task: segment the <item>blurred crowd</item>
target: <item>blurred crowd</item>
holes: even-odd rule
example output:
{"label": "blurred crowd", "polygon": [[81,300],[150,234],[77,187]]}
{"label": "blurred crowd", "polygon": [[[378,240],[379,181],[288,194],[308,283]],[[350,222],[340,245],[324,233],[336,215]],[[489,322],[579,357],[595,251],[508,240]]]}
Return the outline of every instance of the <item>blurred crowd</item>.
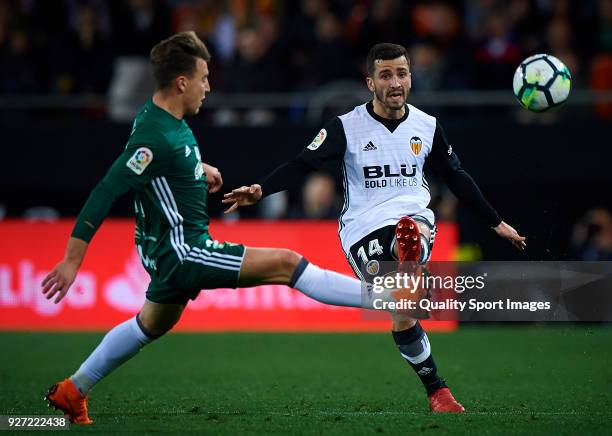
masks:
{"label": "blurred crowd", "polygon": [[612,261],[612,213],[608,208],[602,207],[598,207],[588,210],[585,214],[575,225],[572,233],[570,259],[574,260],[591,261]]}
{"label": "blurred crowd", "polygon": [[[564,61],[572,72],[577,86],[605,89],[612,88],[612,0],[465,0],[461,1],[419,0],[412,1],[388,0],[113,0],[0,0],[0,94],[107,93],[117,70],[138,68],[130,59],[145,58],[155,43],[177,31],[193,29],[207,42],[213,54],[212,86],[216,91],[232,92],[307,91],[335,81],[360,80],[364,73],[364,58],[371,44],[384,41],[404,44],[410,50],[415,92],[431,90],[507,88],[515,67],[525,56],[539,52],[551,53]],[[128,59],[128,65],[117,65],[117,59]]]}
{"label": "blurred crowd", "polygon": [[[553,54],[566,63],[572,73],[574,89],[612,90],[612,0],[412,0],[0,0],[0,96],[45,95],[109,95],[108,112],[114,120],[130,120],[152,87],[147,57],[152,46],[177,31],[194,30],[207,44],[214,58],[210,65],[212,90],[225,93],[255,93],[294,91],[309,93],[332,88],[349,94],[364,90],[365,57],[370,46],[381,41],[404,44],[410,52],[414,93],[443,90],[509,89],[514,70],[524,57],[541,52]],[[336,218],[342,206],[336,181],[325,174],[314,174],[291,199],[286,192],[271,197],[259,208],[259,216],[266,218]],[[591,210],[577,226],[572,242],[572,257],[583,259],[609,259],[612,245],[612,219],[609,210]],[[270,112],[255,108],[238,112],[217,108],[212,116],[216,125],[269,125]],[[434,188],[433,207],[440,219],[456,220],[456,199],[445,190]],[[26,213],[26,217],[55,219],[58,211],[37,208]],[[603,103],[596,107],[597,114],[612,119],[612,103]],[[0,206],[0,218],[7,212]]]}

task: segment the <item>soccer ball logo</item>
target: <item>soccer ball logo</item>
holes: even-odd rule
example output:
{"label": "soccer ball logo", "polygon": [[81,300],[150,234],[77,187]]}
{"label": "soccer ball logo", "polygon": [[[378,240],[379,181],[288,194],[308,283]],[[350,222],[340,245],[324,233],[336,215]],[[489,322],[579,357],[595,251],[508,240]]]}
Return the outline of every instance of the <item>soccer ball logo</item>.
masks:
{"label": "soccer ball logo", "polygon": [[513,85],[514,93],[521,105],[530,111],[541,112],[560,105],[567,100],[571,90],[571,75],[569,70],[560,60],[553,56],[545,54],[537,54],[526,59],[521,63],[514,74]]}

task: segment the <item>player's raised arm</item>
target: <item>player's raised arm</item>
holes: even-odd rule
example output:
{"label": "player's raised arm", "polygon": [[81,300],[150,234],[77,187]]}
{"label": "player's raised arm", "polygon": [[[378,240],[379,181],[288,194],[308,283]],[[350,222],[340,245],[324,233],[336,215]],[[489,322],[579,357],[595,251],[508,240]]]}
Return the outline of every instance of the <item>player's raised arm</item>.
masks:
{"label": "player's raised arm", "polygon": [[169,160],[169,148],[164,138],[158,135],[147,134],[146,138],[137,132],[133,132],[127,147],[113,164],[105,176],[94,189],[79,214],[68,242],[65,257],[45,278],[42,283],[42,291],[49,300],[57,293],[56,303],[60,302],[68,291],[85,256],[89,243],[106,217],[115,200],[129,191],[141,189],[155,177],[161,174],[165,169]]}
{"label": "player's raised arm", "polygon": [[116,198],[124,193],[120,187],[108,181],[112,171],[112,167],[107,175],[93,190],[79,215],[67,244],[65,257],[45,278],[42,283],[42,291],[49,300],[57,293],[57,297],[54,302],[59,303],[65,296],[75,279],[78,270],[85,256],[90,241],[107,215],[110,208]]}
{"label": "player's raised arm", "polygon": [[435,173],[442,177],[449,188],[458,199],[465,204],[490,226],[498,235],[508,240],[517,248],[523,251],[526,247],[525,237],[521,236],[515,229],[503,221],[498,213],[487,200],[472,177],[462,168],[461,163],[456,153],[448,142],[444,131],[441,125],[437,122],[432,149],[429,161]]}
{"label": "player's raised arm", "polygon": [[[309,145],[304,148],[295,158],[277,167],[258,184],[239,188],[225,194],[222,203],[231,205],[224,213],[229,213],[241,206],[253,205],[263,197],[292,188],[296,184],[301,183],[310,173],[319,170],[325,161],[342,159],[346,149],[346,138],[341,120],[336,116],[321,129]],[[258,186],[259,196],[252,195],[257,191],[250,192],[250,188]]]}

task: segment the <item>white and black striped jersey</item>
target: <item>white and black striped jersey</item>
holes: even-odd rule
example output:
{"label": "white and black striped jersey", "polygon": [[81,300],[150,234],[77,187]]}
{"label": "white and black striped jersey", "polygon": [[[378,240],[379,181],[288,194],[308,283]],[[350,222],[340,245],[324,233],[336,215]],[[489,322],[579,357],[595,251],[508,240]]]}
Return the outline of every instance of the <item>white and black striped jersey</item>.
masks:
{"label": "white and black striped jersey", "polygon": [[402,217],[408,215],[420,215],[426,218],[433,224],[435,219],[433,213],[428,207],[431,199],[428,186],[423,173],[425,161],[432,148],[436,124],[436,119],[409,105],[406,111],[407,117],[392,131],[372,116],[363,104],[352,111],[339,117],[346,139],[342,168],[344,195],[344,204],[339,220],[339,235],[346,253],[350,246],[371,232],[382,227],[395,224]]}
{"label": "white and black striped jersey", "polygon": [[293,160],[278,168],[262,182],[263,194],[268,195],[286,188],[286,183],[297,176],[318,169],[328,160],[340,161],[344,193],[344,204],[339,220],[339,234],[345,253],[356,242],[368,234],[382,227],[394,224],[402,217],[408,215],[421,215],[434,224],[434,214],[428,207],[431,198],[424,170],[426,164],[447,183],[453,193],[469,206],[491,226],[497,226],[502,220],[484,197],[473,180],[462,168],[459,159],[446,139],[445,133],[435,117],[431,116],[411,105],[406,106],[405,115],[400,119],[391,120],[380,117],[374,112],[372,102],[355,107],[351,112],[333,119],[325,125],[310,144]]}

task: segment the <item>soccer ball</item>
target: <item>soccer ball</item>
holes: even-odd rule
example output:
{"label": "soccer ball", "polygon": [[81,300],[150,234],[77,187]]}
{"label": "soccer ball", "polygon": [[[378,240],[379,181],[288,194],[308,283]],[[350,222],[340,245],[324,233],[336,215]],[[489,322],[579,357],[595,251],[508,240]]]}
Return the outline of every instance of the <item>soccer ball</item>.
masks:
{"label": "soccer ball", "polygon": [[514,93],[520,104],[525,108],[534,112],[542,112],[560,105],[567,100],[571,90],[571,75],[569,69],[557,58],[553,56],[545,54],[537,54],[526,59],[521,63],[515,72],[513,82],[513,87]]}

